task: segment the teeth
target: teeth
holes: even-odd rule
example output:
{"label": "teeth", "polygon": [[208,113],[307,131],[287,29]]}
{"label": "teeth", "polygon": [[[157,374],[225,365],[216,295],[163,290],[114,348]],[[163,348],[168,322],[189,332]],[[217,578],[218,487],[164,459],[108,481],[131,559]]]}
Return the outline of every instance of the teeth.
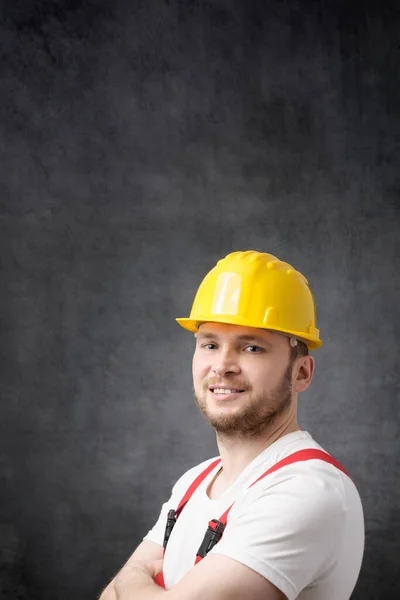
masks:
{"label": "teeth", "polygon": [[240,392],[240,390],[227,389],[221,388],[214,388],[213,393],[216,394],[230,394]]}

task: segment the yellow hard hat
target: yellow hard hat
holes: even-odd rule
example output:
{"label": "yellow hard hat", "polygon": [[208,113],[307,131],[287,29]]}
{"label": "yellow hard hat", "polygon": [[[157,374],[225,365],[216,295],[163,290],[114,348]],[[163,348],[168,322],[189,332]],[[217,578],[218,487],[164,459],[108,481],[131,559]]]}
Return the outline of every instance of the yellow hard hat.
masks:
{"label": "yellow hard hat", "polygon": [[305,342],[310,350],[318,349],[322,344],[316,324],[316,312],[314,299],[306,278],[291,266],[272,255],[255,251],[233,252],[221,260],[217,264],[204,278],[196,294],[189,318],[181,318],[175,319],[182,327],[196,333],[200,324],[206,322],[222,323],[267,329],[283,333]]}

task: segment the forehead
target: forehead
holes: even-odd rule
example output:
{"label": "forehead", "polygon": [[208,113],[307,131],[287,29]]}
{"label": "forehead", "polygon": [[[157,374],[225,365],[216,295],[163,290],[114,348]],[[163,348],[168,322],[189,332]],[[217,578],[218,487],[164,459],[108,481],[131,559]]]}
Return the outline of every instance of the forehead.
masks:
{"label": "forehead", "polygon": [[197,339],[206,338],[217,338],[226,341],[230,341],[243,340],[267,343],[274,346],[287,345],[287,336],[285,336],[280,333],[269,330],[258,328],[241,326],[228,324],[207,322],[200,325],[196,337]]}

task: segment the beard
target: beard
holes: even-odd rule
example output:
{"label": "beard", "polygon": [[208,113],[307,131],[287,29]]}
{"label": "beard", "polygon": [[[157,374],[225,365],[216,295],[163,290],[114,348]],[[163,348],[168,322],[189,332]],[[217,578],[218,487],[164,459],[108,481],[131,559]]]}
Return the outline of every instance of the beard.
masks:
{"label": "beard", "polygon": [[[216,414],[210,411],[206,401],[206,396],[210,382],[207,383],[201,396],[195,395],[195,401],[206,420],[218,433],[227,437],[236,436],[244,438],[257,436],[276,422],[280,416],[289,411],[292,404],[292,376],[293,362],[291,361],[285,371],[281,380],[274,389],[257,394],[253,394],[250,388],[247,403],[230,414]],[[236,389],[245,389],[247,394],[248,386],[243,382],[236,382],[232,387]]]}

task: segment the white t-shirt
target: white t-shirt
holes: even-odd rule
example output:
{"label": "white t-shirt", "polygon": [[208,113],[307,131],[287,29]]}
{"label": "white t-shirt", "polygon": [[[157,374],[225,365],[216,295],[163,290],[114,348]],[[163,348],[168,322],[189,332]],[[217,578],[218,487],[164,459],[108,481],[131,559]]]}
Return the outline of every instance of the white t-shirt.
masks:
{"label": "white t-shirt", "polygon": [[[163,572],[166,589],[173,587],[194,565],[195,557],[210,520],[219,518],[234,501],[223,536],[210,553],[224,555],[242,563],[268,579],[291,600],[348,600],[358,578],[364,549],[364,524],[362,506],[356,487],[349,477],[333,466],[323,461],[314,459],[289,465],[267,476],[252,487],[247,489],[259,476],[281,459],[299,450],[309,448],[322,449],[306,431],[297,431],[280,438],[254,459],[227,490],[218,499],[212,500],[206,494],[207,487],[221,466],[215,467],[198,488],[179,516],[170,537],[165,555]],[[145,538],[162,546],[168,509],[176,509],[187,489],[197,476],[215,459],[210,459],[186,472],[174,486],[171,497],[163,506],[158,521]]]}

